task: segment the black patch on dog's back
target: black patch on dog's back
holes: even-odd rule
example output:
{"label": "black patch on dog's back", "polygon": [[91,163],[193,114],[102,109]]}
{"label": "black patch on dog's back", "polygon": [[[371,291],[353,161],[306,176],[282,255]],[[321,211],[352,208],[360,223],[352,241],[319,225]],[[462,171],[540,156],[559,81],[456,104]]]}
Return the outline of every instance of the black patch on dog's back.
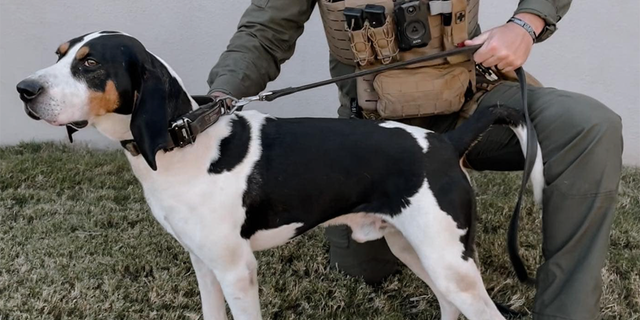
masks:
{"label": "black patch on dog's back", "polygon": [[298,234],[335,217],[354,212],[372,212],[391,215],[396,215],[409,204],[409,198],[417,193],[425,178],[426,158],[422,149],[411,134],[401,128],[383,128],[375,121],[348,119],[298,119],[267,119],[261,131],[263,152],[248,180],[248,185],[243,200],[247,216],[241,231],[242,238],[250,238],[257,230],[274,228],[287,224],[298,222],[304,225],[298,229]]}
{"label": "black patch on dog's back", "polygon": [[232,171],[245,158],[248,152],[251,134],[251,129],[247,121],[244,117],[239,116],[238,118],[231,121],[231,133],[221,141],[219,148],[220,155],[218,159],[210,165],[208,172],[211,174],[219,174],[225,171]]}

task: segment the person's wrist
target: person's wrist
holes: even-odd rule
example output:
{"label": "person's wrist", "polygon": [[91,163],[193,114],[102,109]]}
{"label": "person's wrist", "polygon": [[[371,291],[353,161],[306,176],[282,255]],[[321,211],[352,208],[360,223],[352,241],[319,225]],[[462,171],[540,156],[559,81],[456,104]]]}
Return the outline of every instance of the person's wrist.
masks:
{"label": "person's wrist", "polygon": [[545,20],[538,16],[534,14],[530,13],[519,13],[513,16],[525,22],[531,26],[537,38],[540,34],[543,30],[546,24]]}
{"label": "person's wrist", "polygon": [[521,33],[523,37],[527,37],[531,39],[532,43],[536,43],[537,39],[537,36],[532,26],[531,26],[526,22],[520,19],[515,17],[512,17],[507,20],[507,25],[512,24],[517,31],[518,29],[520,33]]}

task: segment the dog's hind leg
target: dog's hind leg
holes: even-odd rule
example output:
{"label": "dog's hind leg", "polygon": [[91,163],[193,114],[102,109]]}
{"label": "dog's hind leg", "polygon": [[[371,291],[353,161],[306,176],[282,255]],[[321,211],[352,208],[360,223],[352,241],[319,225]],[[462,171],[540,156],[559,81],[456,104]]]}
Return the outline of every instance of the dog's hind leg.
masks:
{"label": "dog's hind leg", "polygon": [[[445,229],[434,226],[428,227],[429,230],[421,230],[416,226],[425,227],[426,223],[418,223],[414,221],[412,226],[408,226],[404,223],[400,226],[396,225],[405,236],[414,249],[426,272],[432,280],[432,288],[440,292],[444,298],[452,303],[470,320],[485,320],[504,319],[496,307],[486,291],[480,273],[472,259],[463,259],[461,249],[442,244],[442,239],[446,242],[460,241],[460,236]],[[433,239],[436,234],[440,241]]]}
{"label": "dog's hind leg", "polygon": [[192,253],[190,253],[191,262],[195,272],[201,298],[203,317],[204,320],[227,320],[226,309],[224,297],[221,287],[214,273],[202,260]]}
{"label": "dog's hind leg", "polygon": [[[471,217],[471,212],[466,215],[461,212],[452,215],[444,211],[440,205],[446,205],[445,200],[437,201],[426,180],[423,186],[409,201],[410,205],[399,214],[388,219],[389,223],[399,230],[413,248],[426,272],[432,280],[433,287],[441,293],[445,299],[453,303],[469,320],[504,319],[489,296],[484,286],[481,275],[474,261],[469,255],[469,241],[464,241],[467,237],[471,226],[466,219]],[[467,210],[466,206],[462,206],[460,210]],[[460,229],[459,224],[468,226]],[[462,201],[458,196],[456,204]],[[454,216],[460,221],[454,220]]]}
{"label": "dog's hind leg", "polygon": [[457,320],[461,312],[448,300],[445,297],[438,287],[434,285],[433,281],[425,270],[414,249],[404,237],[400,231],[394,228],[390,228],[384,235],[388,245],[394,255],[401,261],[421,279],[428,285],[437,297],[441,312],[441,320]]}

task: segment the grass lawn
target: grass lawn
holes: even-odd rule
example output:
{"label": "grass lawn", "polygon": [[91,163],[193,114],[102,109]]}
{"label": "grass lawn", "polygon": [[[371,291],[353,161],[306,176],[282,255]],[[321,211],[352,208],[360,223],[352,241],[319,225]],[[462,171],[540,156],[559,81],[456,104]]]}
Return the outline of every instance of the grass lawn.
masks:
{"label": "grass lawn", "polygon": [[[152,216],[143,199],[141,189],[120,151],[96,151],[57,144],[30,144],[0,148],[0,319],[199,319],[200,305],[195,276],[186,253],[170,235],[166,234]],[[270,319],[440,319],[437,301],[426,285],[405,269],[375,288],[327,267],[328,244],[319,228],[281,247],[258,253],[260,292],[264,317]],[[485,283],[491,296],[519,310],[531,310],[534,291],[516,281],[506,254],[505,238],[508,221],[515,202],[520,173],[474,173],[472,177],[476,186],[480,214],[478,247]],[[640,319],[640,169],[626,168],[623,175],[609,258],[603,275],[606,286],[601,305],[605,319]],[[540,212],[532,207],[530,192],[523,213],[521,240],[522,253],[530,272],[541,263]]]}

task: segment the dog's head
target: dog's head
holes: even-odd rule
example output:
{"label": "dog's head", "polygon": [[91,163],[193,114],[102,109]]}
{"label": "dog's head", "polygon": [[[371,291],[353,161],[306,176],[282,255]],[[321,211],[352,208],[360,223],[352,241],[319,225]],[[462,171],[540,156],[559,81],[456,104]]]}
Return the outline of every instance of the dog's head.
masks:
{"label": "dog's head", "polygon": [[24,104],[26,113],[33,119],[45,121],[53,125],[81,128],[89,124],[98,122],[108,116],[119,115],[129,120],[130,133],[137,144],[141,154],[152,169],[156,170],[155,154],[168,145],[167,130],[171,119],[192,109],[192,102],[180,80],[165,63],[151,53],[136,39],[120,32],[103,31],[88,34],[70,40],[60,45],[57,49],[58,60],[54,65],[38,71],[18,84],[17,89]]}

